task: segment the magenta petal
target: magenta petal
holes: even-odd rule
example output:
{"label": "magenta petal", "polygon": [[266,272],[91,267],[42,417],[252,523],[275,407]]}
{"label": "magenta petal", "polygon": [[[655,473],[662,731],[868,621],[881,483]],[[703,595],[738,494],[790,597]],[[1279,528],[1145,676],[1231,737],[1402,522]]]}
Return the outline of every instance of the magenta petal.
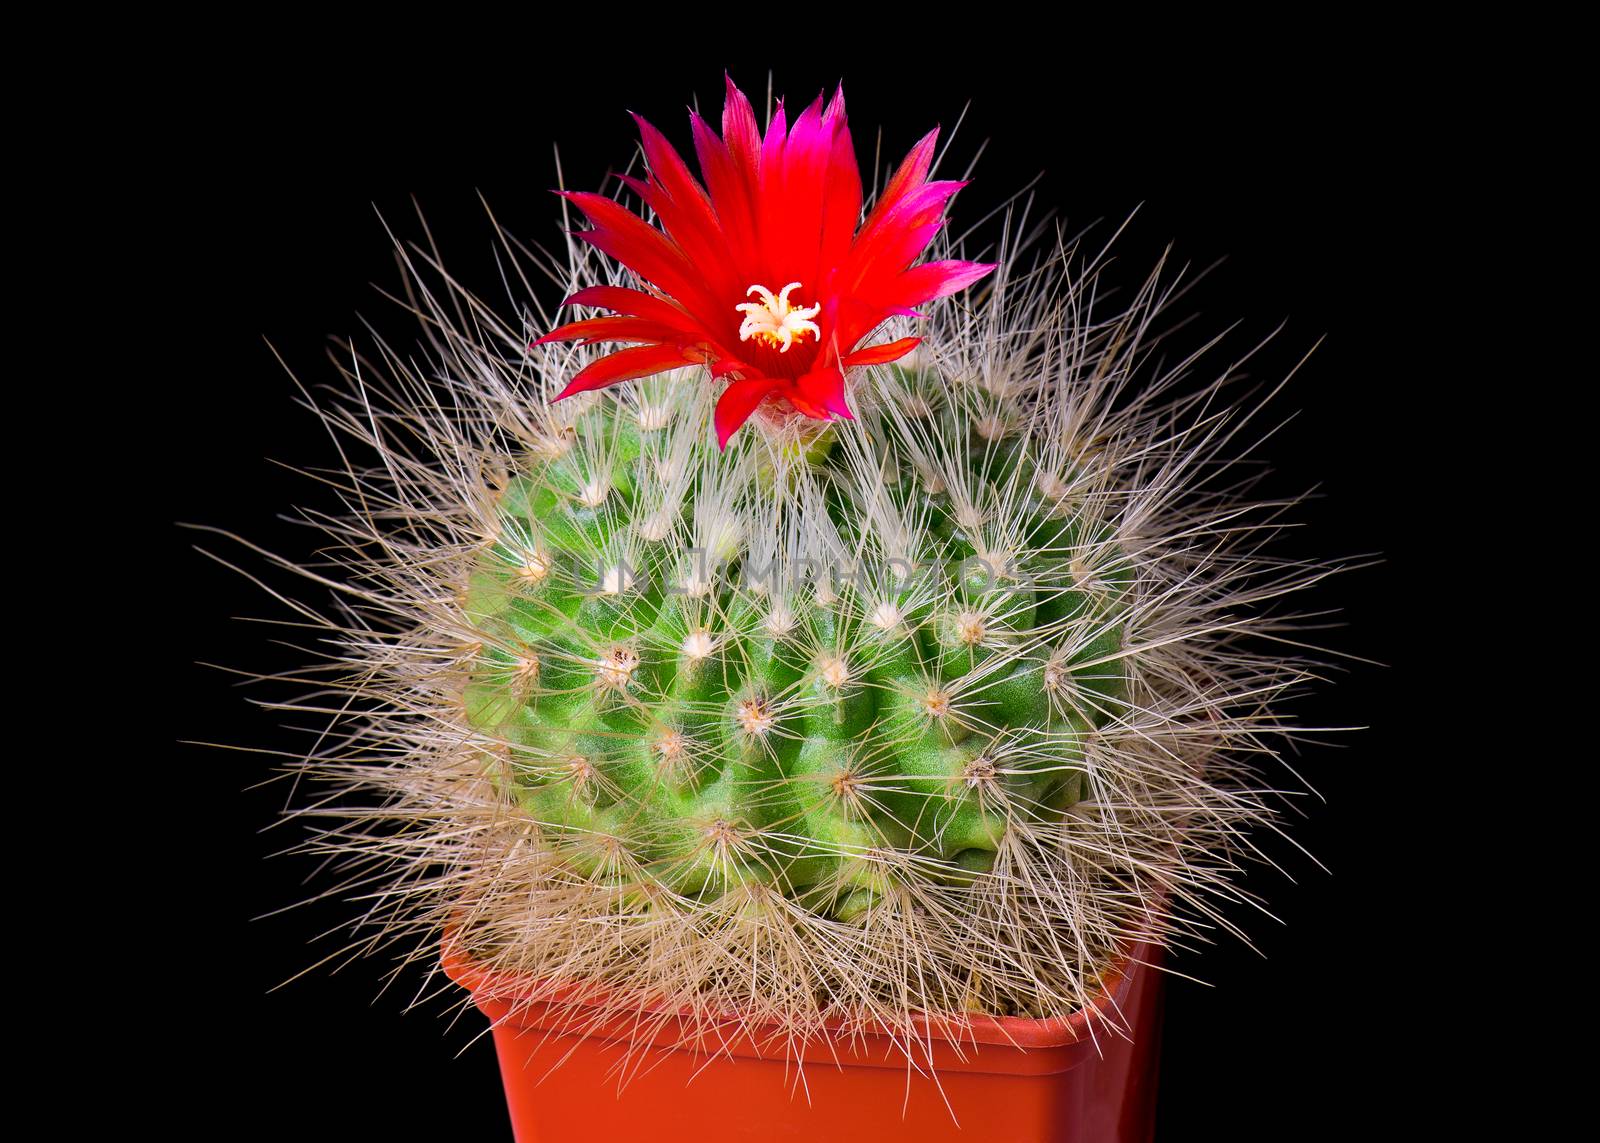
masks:
{"label": "magenta petal", "polygon": [[932,284],[935,290],[922,300],[947,296],[965,289],[979,281],[995,270],[998,264],[960,261],[956,260],[944,260],[926,263],[911,270],[904,277],[908,279],[915,278],[919,287],[925,284]]}

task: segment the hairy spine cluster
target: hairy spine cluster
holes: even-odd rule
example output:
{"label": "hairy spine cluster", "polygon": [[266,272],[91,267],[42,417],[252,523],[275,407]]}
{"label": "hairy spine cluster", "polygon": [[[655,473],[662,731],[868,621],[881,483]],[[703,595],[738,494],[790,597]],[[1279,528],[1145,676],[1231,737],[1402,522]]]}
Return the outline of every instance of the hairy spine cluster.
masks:
{"label": "hairy spine cluster", "polygon": [[[348,555],[333,682],[350,695],[303,768],[346,785],[351,795],[298,812],[333,817],[311,846],[353,861],[353,883],[389,885],[366,916],[377,942],[409,940],[419,958],[434,955],[441,932],[546,1000],[576,980],[601,985],[613,999],[808,1033],[834,1018],[913,1030],[917,1011],[1064,1016],[1084,1004],[1130,939],[1170,940],[1218,924],[1250,827],[1274,815],[1257,772],[1287,728],[1273,706],[1307,671],[1261,635],[1282,632],[1274,602],[1325,574],[1324,568],[1256,557],[1278,516],[1243,500],[1225,462],[1245,412],[1220,401],[1232,376],[1160,367],[1152,349],[1170,288],[1153,277],[1126,308],[1107,314],[1093,302],[1098,261],[1061,248],[1027,267],[1010,248],[983,297],[934,307],[915,361],[852,371],[853,422],[827,426],[765,414],[721,453],[708,427],[716,389],[699,367],[553,405],[548,400],[592,349],[528,343],[547,318],[533,309],[506,321],[425,265],[408,263],[429,360],[383,351],[348,372],[350,399],[320,412],[372,456],[348,472],[349,517],[327,524]],[[606,271],[578,250],[562,285],[605,279]]]}

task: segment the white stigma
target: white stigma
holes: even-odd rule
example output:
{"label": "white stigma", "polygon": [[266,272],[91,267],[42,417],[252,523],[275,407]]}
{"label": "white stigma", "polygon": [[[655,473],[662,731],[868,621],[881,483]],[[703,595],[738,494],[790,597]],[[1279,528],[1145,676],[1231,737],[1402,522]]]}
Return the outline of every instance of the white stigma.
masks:
{"label": "white stigma", "polygon": [[792,306],[789,301],[790,293],[801,286],[797,280],[786,285],[776,296],[763,285],[751,285],[746,296],[759,295],[762,301],[739,304],[734,308],[745,314],[739,333],[741,341],[754,339],[770,347],[777,347],[780,353],[786,353],[796,340],[808,333],[820,338],[821,330],[811,319],[820,313],[820,304],[809,307]]}

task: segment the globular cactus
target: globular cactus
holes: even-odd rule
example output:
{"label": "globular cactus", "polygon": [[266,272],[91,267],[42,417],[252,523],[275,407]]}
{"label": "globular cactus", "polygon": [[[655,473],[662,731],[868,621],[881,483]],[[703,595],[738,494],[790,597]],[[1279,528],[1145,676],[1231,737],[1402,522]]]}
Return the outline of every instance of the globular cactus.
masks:
{"label": "globular cactus", "polygon": [[1124,707],[1124,625],[1134,573],[1076,457],[1043,470],[1026,432],[1029,415],[1021,385],[967,391],[930,366],[886,369],[850,433],[791,426],[720,453],[693,415],[704,381],[688,372],[576,411],[507,483],[496,503],[496,538],[474,563],[464,613],[484,644],[464,693],[468,724],[497,742],[497,782],[541,827],[541,844],[561,866],[645,901],[660,895],[701,908],[743,906],[777,894],[810,918],[861,923],[909,878],[916,897],[990,875],[1008,844],[1055,825],[1092,792],[1085,742]]}
{"label": "globular cactus", "polygon": [[[1095,292],[1102,261],[1064,243],[1021,252],[1007,232],[992,275],[966,293],[887,320],[888,334],[921,333],[914,354],[838,368],[852,419],[814,420],[805,390],[761,405],[722,448],[711,424],[723,383],[690,359],[617,387],[553,399],[604,357],[590,345],[540,337],[552,324],[536,304],[505,318],[410,251],[408,296],[426,330],[422,350],[352,356],[346,396],[319,411],[351,439],[345,516],[326,525],[346,553],[342,613],[334,675],[336,725],[304,767],[351,790],[296,812],[336,816],[311,847],[341,856],[370,900],[371,946],[397,940],[430,959],[442,934],[487,967],[524,981],[526,997],[559,997],[574,982],[600,986],[611,1003],[734,1018],[802,1037],[832,1018],[911,1030],[917,1012],[1060,1016],[1082,1007],[1131,940],[1179,940],[1195,927],[1231,926],[1216,907],[1273,801],[1254,774],[1285,727],[1272,705],[1306,673],[1283,649],[1274,601],[1325,573],[1319,567],[1257,556],[1283,506],[1249,504],[1224,460],[1249,410],[1229,407],[1230,367],[1205,380],[1194,357],[1163,366],[1155,353],[1172,288],[1156,276],[1114,311]],[[616,266],[578,245],[553,273],[568,290],[626,283]]]}

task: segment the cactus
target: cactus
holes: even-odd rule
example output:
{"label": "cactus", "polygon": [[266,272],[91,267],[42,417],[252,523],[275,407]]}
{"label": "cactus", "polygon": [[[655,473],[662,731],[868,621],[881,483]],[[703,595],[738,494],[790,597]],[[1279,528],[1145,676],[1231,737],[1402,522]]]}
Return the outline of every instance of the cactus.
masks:
{"label": "cactus", "polygon": [[[394,942],[431,960],[441,933],[539,999],[559,998],[573,981],[599,985],[616,1008],[640,1003],[804,1035],[837,1018],[906,1030],[917,1012],[1063,1016],[1083,1006],[1131,939],[1172,941],[1232,922],[1220,911],[1254,826],[1274,818],[1274,796],[1257,775],[1286,728],[1274,705],[1308,673],[1284,648],[1275,603],[1327,569],[1259,556],[1283,505],[1251,505],[1225,461],[1250,408],[1228,404],[1232,365],[1205,380],[1197,356],[1164,366],[1155,353],[1174,286],[1159,272],[1115,311],[1096,292],[1104,260],[1063,241],[1034,252],[1006,230],[983,286],[887,322],[891,335],[920,331],[922,344],[897,360],[840,365],[851,419],[817,419],[770,400],[730,440],[711,431],[721,383],[691,360],[605,391],[573,391],[569,382],[605,358],[589,343],[540,338],[553,324],[535,302],[504,318],[420,255],[403,250],[409,298],[426,334],[417,354],[381,346],[345,366],[346,393],[318,410],[348,444],[347,516],[326,523],[345,554],[345,577],[316,576],[343,594],[331,683],[336,726],[300,768],[349,792],[294,811],[322,823],[309,848],[344,858],[363,893],[381,881],[354,951]],[[552,275],[567,289],[624,284],[619,268],[576,243]]]}
{"label": "cactus", "polygon": [[929,406],[926,394],[952,390],[938,369],[889,368],[852,433],[779,427],[772,437],[720,455],[703,431],[704,417],[660,417],[658,410],[692,408],[703,383],[687,371],[581,411],[507,482],[496,503],[497,536],[472,566],[464,613],[483,643],[464,693],[468,725],[498,744],[493,771],[506,796],[540,824],[544,847],[565,868],[630,895],[645,886],[701,909],[777,896],[815,919],[860,923],[909,877],[921,894],[991,873],[1008,838],[1055,826],[1094,786],[1083,744],[1124,706],[1124,626],[1133,571],[1098,503],[1070,474],[1035,473],[1019,391]]}

